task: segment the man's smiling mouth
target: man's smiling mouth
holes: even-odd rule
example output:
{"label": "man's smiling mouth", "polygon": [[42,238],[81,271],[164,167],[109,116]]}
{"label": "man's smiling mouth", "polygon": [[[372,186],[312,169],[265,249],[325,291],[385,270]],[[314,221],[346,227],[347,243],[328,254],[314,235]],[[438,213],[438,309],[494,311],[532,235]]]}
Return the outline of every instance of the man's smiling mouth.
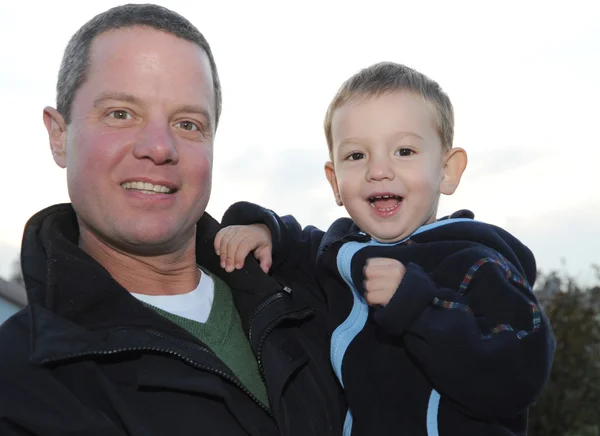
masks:
{"label": "man's smiling mouth", "polygon": [[170,194],[175,192],[176,190],[168,187],[164,185],[157,184],[153,184],[148,182],[134,181],[127,182],[121,183],[121,187],[127,190],[133,190],[138,191],[145,194]]}

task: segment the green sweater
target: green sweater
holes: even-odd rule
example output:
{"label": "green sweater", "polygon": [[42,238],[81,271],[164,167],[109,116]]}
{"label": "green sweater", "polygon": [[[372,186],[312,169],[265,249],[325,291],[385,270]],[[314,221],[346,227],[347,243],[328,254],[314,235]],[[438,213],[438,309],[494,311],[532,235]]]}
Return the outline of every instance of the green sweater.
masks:
{"label": "green sweater", "polygon": [[161,315],[185,329],[206,344],[231,370],[245,387],[257,397],[264,406],[269,407],[268,397],[265,385],[260,375],[257,362],[242,328],[238,312],[234,306],[230,287],[217,276],[211,275],[214,281],[214,298],[212,307],[206,323],[201,323],[175,315],[153,306],[149,305]]}

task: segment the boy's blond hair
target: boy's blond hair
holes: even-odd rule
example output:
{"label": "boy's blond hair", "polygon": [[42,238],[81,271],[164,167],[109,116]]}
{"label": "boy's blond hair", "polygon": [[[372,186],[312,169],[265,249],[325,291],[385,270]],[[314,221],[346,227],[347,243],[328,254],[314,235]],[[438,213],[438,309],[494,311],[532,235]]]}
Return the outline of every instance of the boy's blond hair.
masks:
{"label": "boy's blond hair", "polygon": [[325,119],[324,126],[330,157],[333,157],[332,128],[332,120],[335,110],[351,100],[362,97],[371,97],[394,91],[409,91],[429,102],[433,105],[437,113],[437,127],[444,149],[451,149],[453,144],[454,124],[453,106],[448,96],[441,88],[438,83],[419,72],[406,66],[391,62],[381,62],[363,69],[344,82],[328,107]]}

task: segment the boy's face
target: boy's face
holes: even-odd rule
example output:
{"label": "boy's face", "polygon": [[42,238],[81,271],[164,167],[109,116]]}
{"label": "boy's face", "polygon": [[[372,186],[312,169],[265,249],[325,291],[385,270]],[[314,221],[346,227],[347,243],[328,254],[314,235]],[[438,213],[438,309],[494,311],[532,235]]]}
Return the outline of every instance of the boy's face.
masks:
{"label": "boy's face", "polygon": [[409,92],[396,91],[376,96],[353,99],[336,110],[332,118],[333,162],[326,163],[326,173],[339,205],[343,204],[351,217],[362,230],[378,241],[386,243],[399,241],[409,236],[420,226],[435,220],[440,193],[450,194],[454,192],[466,163],[466,155],[462,149],[453,149],[446,153],[437,130],[436,112],[431,104]]}

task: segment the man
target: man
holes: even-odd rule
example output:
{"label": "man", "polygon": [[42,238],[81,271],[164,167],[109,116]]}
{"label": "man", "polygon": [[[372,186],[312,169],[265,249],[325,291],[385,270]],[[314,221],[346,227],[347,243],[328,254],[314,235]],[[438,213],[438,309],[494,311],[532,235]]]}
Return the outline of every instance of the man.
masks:
{"label": "man", "polygon": [[[216,67],[208,42],[192,24],[178,14],[156,5],[129,5],[112,8],[89,21],[71,38],[64,55],[57,86],[57,109],[45,108],[44,118],[55,163],[66,169],[71,204],[53,206],[34,215],[25,227],[22,251],[22,265],[30,305],[5,323],[0,330],[0,435],[318,435],[340,435],[342,414],[338,387],[329,368],[326,344],[320,344],[311,308],[293,299],[288,288],[261,272],[259,265],[249,259],[245,269],[230,274],[221,269],[212,246],[219,224],[204,212],[211,192],[213,142],[221,108],[221,91]],[[233,303],[250,315],[241,319]]]}

